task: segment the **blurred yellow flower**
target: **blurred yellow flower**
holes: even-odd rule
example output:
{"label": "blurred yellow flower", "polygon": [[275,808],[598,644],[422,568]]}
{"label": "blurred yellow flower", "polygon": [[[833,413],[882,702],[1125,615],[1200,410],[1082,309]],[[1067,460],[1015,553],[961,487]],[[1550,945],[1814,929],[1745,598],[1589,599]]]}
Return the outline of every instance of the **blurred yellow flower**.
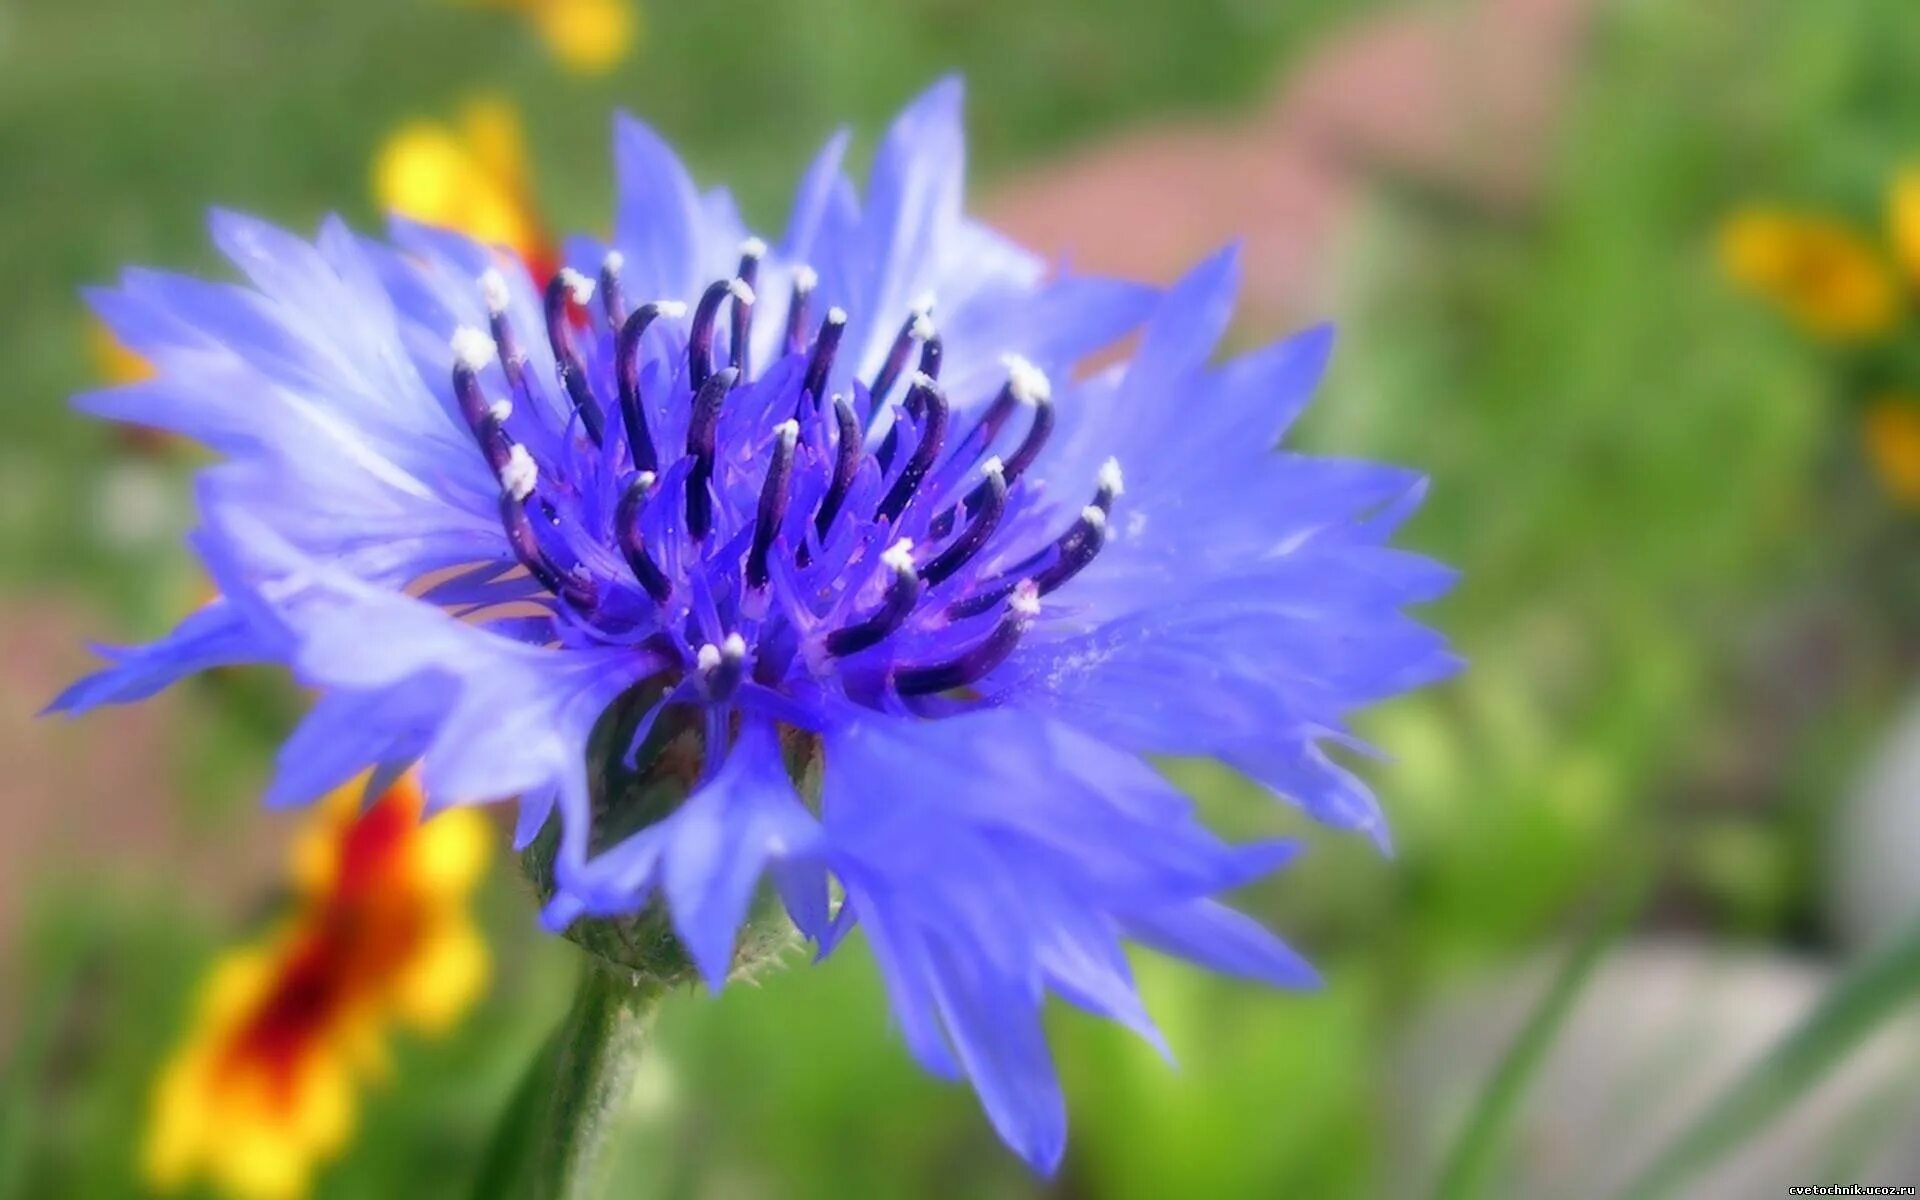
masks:
{"label": "blurred yellow flower", "polygon": [[1911,283],[1920,286],[1920,166],[1912,166],[1899,172],[1890,190],[1889,203],[1889,229],[1894,254],[1899,265]]}
{"label": "blurred yellow flower", "polygon": [[166,1065],[157,1082],[143,1167],[154,1187],[174,1191],[200,1176],[240,1200],[287,1200],[304,1194],[313,1168],[342,1149],[353,1130],[358,1080],[384,1071],[384,1033],[390,1021],[441,1032],[475,1001],[487,977],[487,951],[465,908],[490,852],[488,830],[478,814],[457,809],[423,822],[420,791],[410,775],[361,812],[362,779],[331,794],[294,843],[291,871],[299,906],[286,925],[261,946],[234,951],[214,967],[198,1005],[196,1025]]}
{"label": "blurred yellow flower", "polygon": [[108,383],[116,385],[140,382],[153,376],[154,370],[145,359],[127,347],[97,318],[92,318],[88,330],[88,349],[97,377]]}
{"label": "blurred yellow flower", "polygon": [[642,33],[642,17],[632,0],[460,0],[466,4],[516,11],[531,23],[556,59],[567,69],[582,74],[600,74],[610,70],[627,57]]}
{"label": "blurred yellow flower", "polygon": [[407,122],[385,140],[373,162],[373,193],[378,206],[417,221],[456,230],[487,243],[506,246],[528,263],[537,278],[543,278],[556,255],[533,201],[530,172],[519,118],[509,103],[495,98],[479,98],[464,104],[457,121],[451,124],[423,118]]}
{"label": "blurred yellow flower", "polygon": [[1920,395],[1891,394],[1877,399],[1865,412],[1861,427],[1865,453],[1888,494],[1905,505],[1920,507]]}
{"label": "blurred yellow flower", "polygon": [[1839,341],[1868,338],[1889,329],[1898,314],[1899,293],[1892,274],[1876,250],[1849,226],[1831,218],[1756,207],[1737,214],[1723,228],[1719,248],[1724,269],[1737,282],[1774,301],[1809,332]]}

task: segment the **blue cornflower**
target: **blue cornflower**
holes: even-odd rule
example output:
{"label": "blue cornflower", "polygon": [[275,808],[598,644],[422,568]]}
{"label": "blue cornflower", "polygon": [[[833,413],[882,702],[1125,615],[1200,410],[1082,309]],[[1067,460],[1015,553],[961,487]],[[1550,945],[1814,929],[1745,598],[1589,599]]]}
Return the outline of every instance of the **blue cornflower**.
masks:
{"label": "blue cornflower", "polygon": [[[327,221],[313,245],[236,214],[216,214],[212,234],[251,287],[135,270],[92,300],[117,334],[158,368],[154,379],[81,398],[90,412],[194,435],[225,457],[200,475],[197,547],[221,594],[159,643],[125,651],[56,702],[70,712],[145,696],[184,674],[229,662],[283,662],[320,697],[281,753],[270,802],[302,803],[373,767],[420,763],[432,805],[519,798],[519,844],[559,820],[548,925],[635,913],[660,898],[702,974],[719,986],[758,881],[768,875],[796,926],[827,951],[853,926],[866,930],[907,1046],[933,1072],[970,1078],[999,1134],[1036,1168],[1058,1163],[1066,1122],[1038,1018],[1049,992],[1156,1039],[1121,950],[1127,940],[1277,986],[1308,985],[1311,968],[1271,934],[1213,897],[1279,867],[1292,843],[1226,844],[1141,755],[1205,755],[1226,762],[1325,822],[1385,837],[1374,799],[1324,748],[1354,745],[1344,714],[1453,670],[1442,640],[1400,612],[1445,590],[1448,570],[1385,544],[1422,495],[1420,477],[1392,467],[1274,453],[1275,441],[1306,402],[1330,350],[1321,328],[1212,368],[1235,288],[1235,255],[1222,252],[1167,290],[1062,274],[963,215],[959,86],[941,84],[898,117],[878,151],[864,200],[842,175],[837,137],[804,176],[786,236],[775,246],[748,235],[726,192],[700,193],[660,138],[626,118],[616,130],[620,201],[612,244],[573,241],[565,270],[541,288],[502,250],[397,220],[387,245]],[[604,712],[630,694],[651,697],[632,745],[663,715],[704,734],[705,765],[685,803],[620,839],[598,838],[585,746]],[[1074,364],[1144,324],[1130,360],[1079,378]],[[817,803],[791,783],[796,754],[819,772]]]}

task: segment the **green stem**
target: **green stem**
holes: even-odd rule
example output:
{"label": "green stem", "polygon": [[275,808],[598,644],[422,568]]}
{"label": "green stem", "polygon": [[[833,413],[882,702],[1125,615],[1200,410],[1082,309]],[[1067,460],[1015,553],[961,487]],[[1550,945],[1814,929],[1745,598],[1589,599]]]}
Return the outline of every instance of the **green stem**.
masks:
{"label": "green stem", "polygon": [[591,1200],[602,1186],[602,1155],[608,1136],[626,1102],[659,1005],[669,989],[664,982],[612,967],[588,956],[570,1012],[521,1083],[487,1154],[476,1197],[527,1197],[531,1200]]}

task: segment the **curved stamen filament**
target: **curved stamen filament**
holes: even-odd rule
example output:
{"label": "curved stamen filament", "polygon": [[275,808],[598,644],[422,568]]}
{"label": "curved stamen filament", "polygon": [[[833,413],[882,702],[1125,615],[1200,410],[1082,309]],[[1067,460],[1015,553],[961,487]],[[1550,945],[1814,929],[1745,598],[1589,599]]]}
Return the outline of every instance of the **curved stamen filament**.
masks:
{"label": "curved stamen filament", "polygon": [[895,689],[902,695],[927,695],[970,685],[994,670],[1011,654],[1038,611],[1038,593],[1029,582],[1015,588],[1007,609],[987,637],[953,659],[934,664],[896,668],[892,674]]}
{"label": "curved stamen filament", "polygon": [[815,528],[823,539],[836,518],[856,476],[863,456],[863,447],[856,415],[844,396],[835,394],[832,401],[838,436],[834,473],[817,514]]}
{"label": "curved stamen filament", "polygon": [[914,496],[921,482],[931,468],[943,445],[948,416],[948,408],[944,395],[934,380],[924,374],[916,374],[907,402],[907,408],[918,418],[919,439],[901,473],[876,510],[876,518],[895,522]]}
{"label": "curved stamen filament", "polygon": [[938,585],[969,561],[984,547],[997,528],[1005,509],[1008,490],[1001,465],[996,458],[986,464],[985,478],[967,497],[966,505],[971,518],[969,524],[959,537],[923,568],[922,576],[930,587]]}
{"label": "curved stamen filament", "polygon": [[805,348],[806,327],[808,323],[811,295],[818,282],[818,275],[810,266],[802,265],[794,268],[792,288],[785,325],[785,346],[788,354],[800,353]]}
{"label": "curved stamen filament", "polygon": [[769,468],[759,499],[754,532],[746,568],[746,581],[751,588],[764,588],[769,581],[768,556],[772,542],[784,522],[790,497],[792,469],[799,430],[798,422],[790,419],[777,427],[773,461]]}
{"label": "curved stamen filament", "polygon": [[689,533],[697,540],[703,540],[712,529],[712,498],[710,490],[716,451],[715,441],[719,412],[726,395],[739,378],[739,372],[731,367],[709,377],[694,396],[687,434],[687,452],[694,460],[687,478],[686,510]]}
{"label": "curved stamen filament", "polygon": [[587,304],[591,299],[594,283],[570,268],[561,270],[549,283],[545,295],[545,314],[547,330],[561,383],[573,407],[580,415],[583,427],[596,446],[604,443],[604,418],[573,341],[571,327],[571,304]]}
{"label": "curved stamen filament", "polygon": [[844,334],[848,317],[843,309],[832,307],[827,313],[814,344],[802,384],[802,395],[817,407],[824,392],[838,346]]}
{"label": "curved stamen filament", "polygon": [[517,496],[514,490],[503,491],[500,501],[500,515],[510,546],[522,566],[551,593],[584,614],[590,614],[597,605],[597,591],[591,580],[559,569],[541,545],[524,505],[531,485]]}
{"label": "curved stamen filament", "polygon": [[617,331],[622,328],[627,316],[624,294],[621,286],[620,275],[624,265],[624,256],[617,249],[608,252],[603,260],[598,279],[598,290],[602,303],[603,313],[610,329]]}
{"label": "curved stamen filament", "polygon": [[640,526],[640,518],[655,481],[653,471],[643,471],[629,483],[616,509],[615,524],[619,546],[638,582],[656,604],[665,605],[672,593],[671,582],[647,550]]}
{"label": "curved stamen filament", "polygon": [[765,242],[756,237],[742,242],[736,279],[742,286],[733,292],[734,300],[730,316],[731,365],[740,370],[743,378],[750,378],[752,373],[750,347],[752,317],[760,262],[767,249]]}
{"label": "curved stamen filament", "polygon": [[689,387],[697,393],[713,374],[712,347],[715,323],[720,305],[731,293],[733,280],[718,280],[708,286],[696,305],[690,328],[687,350]]}
{"label": "curved stamen filament", "polygon": [[642,337],[653,321],[661,316],[675,317],[684,313],[684,305],[676,301],[656,301],[641,305],[620,325],[616,344],[615,369],[619,403],[633,465],[639,470],[651,472],[659,469],[658,457],[645,416],[644,406],[639,387],[639,353]]}
{"label": "curved stamen filament", "polygon": [[870,388],[869,426],[883,407],[887,395],[905,368],[908,356],[917,342],[930,341],[934,336],[934,327],[926,307],[922,306],[915,309],[904,322]]}
{"label": "curved stamen filament", "polygon": [[860,621],[829,633],[825,640],[826,651],[837,657],[845,657],[869,648],[884,640],[900,627],[915,609],[919,599],[922,584],[911,563],[911,543],[904,541],[894,543],[883,557],[894,573],[879,606],[872,614]]}

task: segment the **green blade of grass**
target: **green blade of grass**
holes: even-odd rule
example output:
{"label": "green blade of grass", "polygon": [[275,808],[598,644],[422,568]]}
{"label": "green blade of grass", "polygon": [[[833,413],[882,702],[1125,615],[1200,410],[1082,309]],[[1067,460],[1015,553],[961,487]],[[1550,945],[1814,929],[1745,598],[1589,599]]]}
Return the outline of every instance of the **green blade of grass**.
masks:
{"label": "green blade of grass", "polygon": [[1761,1130],[1841,1062],[1856,1046],[1920,992],[1920,920],[1915,921],[1878,953],[1858,964],[1827,990],[1812,1012],[1784,1037],[1763,1058],[1726,1089],[1641,1172],[1623,1194],[1631,1200],[1649,1200],[1668,1195]]}
{"label": "green blade of grass", "polygon": [[1637,913],[1645,891],[1644,878],[1637,877],[1612,897],[1580,941],[1575,944],[1531,1015],[1489,1079],[1448,1156],[1435,1193],[1438,1200],[1463,1200],[1488,1194],[1490,1176],[1504,1146],[1520,1102],[1597,966]]}

